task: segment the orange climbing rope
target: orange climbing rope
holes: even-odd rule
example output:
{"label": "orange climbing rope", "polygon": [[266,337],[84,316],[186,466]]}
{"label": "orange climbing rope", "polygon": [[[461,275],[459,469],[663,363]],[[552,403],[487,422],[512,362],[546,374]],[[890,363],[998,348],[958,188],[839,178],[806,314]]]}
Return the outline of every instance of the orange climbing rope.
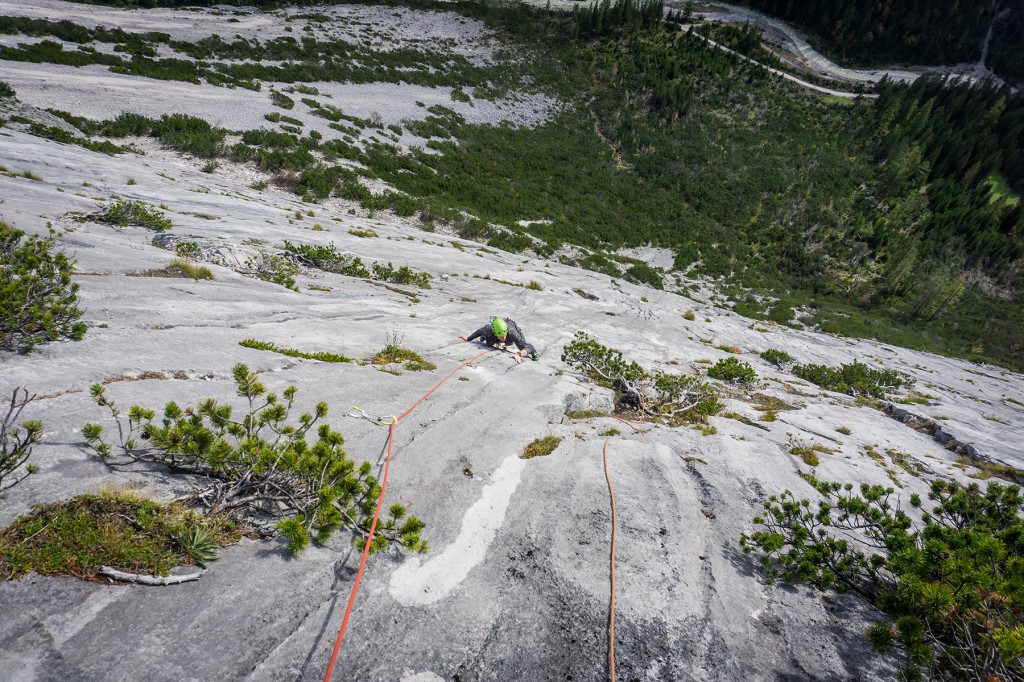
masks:
{"label": "orange climbing rope", "polygon": [[399,421],[403,419],[456,373],[479,358],[495,351],[489,350],[480,353],[460,365],[441,380],[403,413],[397,417],[392,417],[392,421],[388,423],[389,429],[387,444],[387,453],[383,478],[374,516],[364,548],[355,581],[352,588],[345,613],[325,676],[325,682],[329,682],[331,677],[352,610],[371,546],[385,495],[388,479],[395,429]]}
{"label": "orange climbing rope", "polygon": [[604,470],[610,496],[612,513],[612,530],[610,556],[610,580],[611,586],[609,614],[609,673],[611,682],[615,682],[615,668],[614,639],[616,586],[615,571],[616,540],[617,528],[617,514],[614,494],[608,468],[607,448],[610,438],[606,438],[603,446]]}

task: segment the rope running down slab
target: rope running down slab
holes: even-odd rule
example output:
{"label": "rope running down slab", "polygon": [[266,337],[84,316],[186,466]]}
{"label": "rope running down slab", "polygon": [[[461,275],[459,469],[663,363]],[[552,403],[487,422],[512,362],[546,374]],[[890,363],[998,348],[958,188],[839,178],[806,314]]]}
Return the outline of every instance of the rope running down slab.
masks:
{"label": "rope running down slab", "polygon": [[350,595],[345,613],[324,678],[325,682],[330,681],[341,645],[354,604],[373,539],[386,491],[391,460],[394,435],[397,424],[449,379],[462,369],[481,357],[495,351],[488,350],[480,353],[461,364],[440,381],[403,413],[397,417],[392,417],[390,422],[378,421],[389,426],[387,445],[387,455],[380,493],[378,499],[375,512],[364,547],[358,571]]}
{"label": "rope running down slab", "polygon": [[612,529],[610,555],[610,582],[611,586],[610,593],[609,620],[609,678],[611,682],[615,682],[615,654],[614,649],[615,641],[614,636],[616,589],[615,567],[617,524],[617,514],[614,493],[608,469],[608,445],[610,438],[606,438],[603,447],[604,471],[611,501],[612,519]]}

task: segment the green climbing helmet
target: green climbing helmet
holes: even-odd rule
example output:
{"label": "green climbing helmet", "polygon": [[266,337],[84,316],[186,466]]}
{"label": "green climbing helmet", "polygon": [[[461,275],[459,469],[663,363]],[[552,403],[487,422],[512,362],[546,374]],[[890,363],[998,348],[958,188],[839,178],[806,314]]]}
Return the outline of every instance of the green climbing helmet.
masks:
{"label": "green climbing helmet", "polygon": [[508,327],[504,319],[497,317],[492,321],[492,329],[495,335],[499,337],[503,337],[507,335]]}

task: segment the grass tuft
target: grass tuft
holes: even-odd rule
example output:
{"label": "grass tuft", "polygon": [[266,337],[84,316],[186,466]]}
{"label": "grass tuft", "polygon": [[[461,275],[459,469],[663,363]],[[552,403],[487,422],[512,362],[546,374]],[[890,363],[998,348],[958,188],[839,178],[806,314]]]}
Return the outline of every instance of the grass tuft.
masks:
{"label": "grass tuft", "polygon": [[549,435],[543,438],[539,438],[527,445],[520,456],[521,459],[530,459],[535,457],[546,456],[555,450],[561,442],[561,438],[553,435]]}
{"label": "grass tuft", "polygon": [[215,559],[215,549],[236,542],[240,534],[233,523],[223,518],[208,518],[175,504],[167,505],[148,499],[131,490],[118,489],[80,496],[70,500],[47,505],[37,505],[31,513],[18,519],[0,533],[0,580],[14,580],[32,571],[45,575],[62,575],[97,581],[99,569],[104,565],[130,573],[165,575],[175,566],[199,564]]}
{"label": "grass tuft", "polygon": [[246,339],[239,342],[241,346],[254,349],[270,351],[288,356],[334,363],[345,363],[354,362],[354,359],[344,355],[326,352],[306,352],[288,348],[282,348],[277,346],[272,343],[259,341],[255,339]]}

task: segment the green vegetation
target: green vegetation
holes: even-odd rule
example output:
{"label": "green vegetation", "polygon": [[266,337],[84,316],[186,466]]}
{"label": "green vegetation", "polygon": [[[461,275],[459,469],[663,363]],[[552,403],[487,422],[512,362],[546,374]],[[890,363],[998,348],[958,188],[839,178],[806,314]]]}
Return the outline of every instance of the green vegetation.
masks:
{"label": "green vegetation", "polygon": [[186,240],[177,242],[174,245],[175,252],[178,257],[184,259],[193,259],[198,258],[201,254],[201,248],[199,243],[194,241]]}
{"label": "green vegetation", "polygon": [[77,286],[71,279],[74,262],[55,246],[55,233],[51,230],[47,237],[31,236],[25,238],[25,234],[0,220],[0,351],[29,352],[36,344],[63,339],[81,340],[86,332],[86,324],[80,321],[82,313],[78,307]]}
{"label": "green vegetation", "polygon": [[[1024,79],[1024,61],[1018,48],[1024,32],[1024,10],[1017,4],[1003,6],[960,2],[953,0],[894,0],[883,5],[869,0],[851,0],[841,3],[824,0],[811,0],[795,3],[784,0],[751,0],[750,6],[790,21],[815,34],[824,51],[843,62],[864,65],[887,65],[895,63],[926,64],[948,64],[977,61],[987,32],[991,25],[993,33],[987,64],[999,75],[1012,79]],[[1001,12],[1000,20],[992,22],[995,11]]]}
{"label": "green vegetation", "polygon": [[[237,515],[269,531],[271,527],[287,539],[290,551],[297,554],[313,542],[320,546],[342,527],[355,533],[358,547],[365,541],[381,489],[368,461],[357,466],[344,452],[342,435],[321,422],[328,414],[327,403],[318,402],[313,413],[301,414],[296,425],[288,423],[297,388],[289,385],[280,396],[268,392],[255,373],[239,362],[232,370],[238,395],[246,401],[242,418],[232,420],[233,406],[210,399],[201,400],[196,407],[183,409],[173,402],[165,404],[160,422],[153,422],[157,412],[135,405],[124,415],[106,395],[104,387],[96,383],[91,392],[97,403],[110,411],[117,428],[119,443],[112,444],[104,440],[102,425],[86,424],[82,433],[101,460],[118,465],[141,463],[164,465],[175,472],[201,477],[201,488],[185,497],[212,517]],[[404,505],[392,505],[374,540],[372,552],[399,544],[413,551],[426,551],[427,544],[419,535],[424,525],[417,517],[407,517]]]}
{"label": "green vegetation", "polygon": [[[79,49],[67,50],[55,40],[0,48],[0,60],[84,66],[94,64],[108,66],[112,72],[153,78],[261,90],[260,82],[286,83],[326,81],[359,83],[382,82],[405,82],[434,87],[443,86],[483,87],[497,92],[516,75],[498,65],[478,66],[466,56],[445,50],[436,51],[401,47],[384,51],[341,40],[319,41],[307,36],[299,40],[287,35],[264,42],[237,37],[230,42],[215,34],[192,43],[172,40],[169,34],[160,32],[131,33],[101,26],[91,29],[66,20],[54,21],[21,17],[0,17],[0,33],[51,37],[77,44]],[[271,101],[276,105],[291,110],[295,101],[280,91],[271,90]],[[176,51],[189,58],[159,58],[157,47]],[[115,54],[95,49],[94,44],[113,44]],[[305,94],[316,89],[301,85],[293,89]],[[201,1],[188,3],[172,3],[176,6],[206,4]],[[256,2],[266,7],[272,3]],[[126,5],[139,4],[129,0]]]}
{"label": "green vegetation", "polygon": [[238,343],[244,347],[260,350],[270,351],[288,356],[334,363],[343,363],[354,362],[354,359],[341,354],[337,354],[328,352],[306,352],[288,348],[279,347],[272,343],[264,342],[254,339],[244,339]]}
{"label": "green vegetation", "polygon": [[31,571],[44,575],[61,575],[93,580],[98,578],[100,568],[106,566],[131,573],[165,575],[177,565],[203,565],[216,559],[216,549],[238,541],[240,533],[228,519],[205,517],[178,504],[165,505],[146,498],[128,488],[78,496],[68,501],[36,506],[31,513],[18,519],[0,533],[0,580],[14,580]]}
{"label": "green vegetation", "polygon": [[404,285],[412,285],[422,289],[430,289],[431,273],[416,271],[406,266],[396,268],[390,263],[373,263],[369,270],[360,258],[339,252],[333,244],[327,246],[294,244],[285,240],[284,249],[292,256],[303,263],[321,270],[350,276]]}
{"label": "green vegetation", "polygon": [[561,357],[572,369],[579,371],[598,384],[615,390],[619,409],[634,410],[642,417],[673,425],[690,422],[702,422],[722,409],[713,388],[693,377],[659,372],[649,373],[634,361],[626,361],[620,351],[604,346],[582,331],[578,331],[571,342],[564,347]]}
{"label": "green vegetation", "polygon": [[431,371],[436,369],[436,365],[426,360],[415,352],[401,346],[402,341],[396,334],[392,334],[391,338],[384,348],[376,353],[370,360],[371,364],[380,365],[400,364],[404,363],[404,368],[411,371]]}
{"label": "green vegetation", "polygon": [[1020,484],[1024,483],[1024,470],[1018,469],[1014,467],[997,462],[972,459],[966,456],[962,456],[957,459],[959,464],[972,467],[978,469],[977,473],[970,474],[971,477],[981,480],[985,480],[995,477],[1013,483]]}
{"label": "green vegetation", "polygon": [[113,156],[132,150],[130,147],[123,147],[107,141],[97,141],[75,135],[57,126],[47,126],[33,121],[29,127],[29,131],[34,135],[64,143],[77,145],[93,151]]}
{"label": "green vegetation", "polygon": [[120,227],[131,226],[143,227],[158,232],[169,231],[172,227],[172,222],[163,212],[142,201],[117,199],[102,210],[94,213],[76,217],[79,222],[92,221]]}
{"label": "green vegetation", "polygon": [[741,361],[735,357],[731,357],[720,360],[707,370],[708,376],[719,380],[744,384],[754,384],[757,380],[757,375],[755,371],[748,363]]}
{"label": "green vegetation", "polygon": [[215,280],[214,276],[212,272],[208,267],[198,265],[181,258],[175,258],[170,261],[167,267],[171,269],[175,269],[183,275],[196,281],[203,280]]}
{"label": "green vegetation", "polygon": [[244,265],[248,272],[259,279],[283,286],[297,292],[298,288],[294,276],[299,273],[300,267],[287,254],[283,255],[272,254],[262,250],[256,254],[247,258]]}
{"label": "green vegetation", "polygon": [[284,247],[287,252],[305,265],[329,272],[355,277],[369,279],[372,275],[359,257],[340,253],[333,244],[325,246],[302,244],[297,245],[285,240]]}
{"label": "green vegetation", "polygon": [[818,453],[830,454],[835,451],[819,443],[808,444],[799,442],[791,442],[789,452],[801,458],[804,462],[810,466],[817,466],[819,463]]}
{"label": "green vegetation", "polygon": [[[226,149],[223,131],[184,117],[158,122],[131,115],[97,125],[113,136],[120,130],[152,135],[193,153],[253,161],[310,201],[335,196],[452,226],[461,236],[515,252],[528,248],[548,256],[568,242],[590,251],[578,265],[653,286],[665,286],[667,273],[614,255],[620,248],[650,244],[675,251],[674,270],[722,278],[721,283],[759,292],[758,316],[779,321],[1024,368],[1024,281],[1017,263],[1024,253],[1021,204],[994,198],[1022,194],[1024,95],[987,83],[974,86],[930,76],[908,85],[883,82],[879,100],[837,103],[772,76],[761,68],[708,46],[704,40],[653,20],[661,5],[620,0],[567,14],[511,5],[459,2],[442,7],[481,21],[530,59],[478,68],[453,57],[422,60],[424,77],[495,97],[522,84],[566,104],[536,128],[468,124],[454,109],[424,105],[426,119],[409,124],[407,132],[427,139],[424,149],[403,153],[387,141],[356,140],[353,133],[378,127],[308,96],[301,102],[343,134],[331,140],[276,131],[245,131],[243,141]],[[338,78],[360,82],[349,70],[385,66],[373,80],[388,80],[392,64],[408,83],[420,78],[408,52],[369,52],[314,40],[228,41],[212,38],[190,46],[167,44],[209,64],[202,77],[295,81]],[[78,40],[95,39],[97,29],[15,20],[11,30]],[[759,50],[752,31],[714,27],[715,36],[745,49]],[[141,38],[116,37],[134,50],[169,40],[157,35]],[[395,191],[373,196],[360,177],[385,181]],[[215,61],[249,58],[293,61],[281,66]],[[886,34],[933,39],[928,18],[920,31]],[[151,68],[166,61],[134,56],[135,68]],[[863,19],[875,12],[860,1],[848,10]],[[983,278],[985,286],[967,286],[968,274]],[[878,25],[883,33],[899,22],[891,17]],[[359,171],[336,164],[339,158],[356,164]],[[974,16],[964,27],[988,24]]]}
{"label": "green vegetation", "polygon": [[431,289],[430,280],[432,276],[428,273],[422,271],[418,272],[413,270],[407,266],[402,266],[396,269],[389,261],[386,265],[378,262],[372,265],[372,269],[373,279],[380,281],[403,285],[412,285],[422,289]]}
{"label": "green vegetation", "polygon": [[782,369],[786,365],[793,362],[794,358],[786,352],[778,349],[768,349],[760,353],[760,357],[766,361],[771,363]]}
{"label": "green vegetation", "polygon": [[293,99],[282,93],[277,91],[271,91],[270,96],[271,102],[276,106],[286,109],[293,109],[295,103]]}
{"label": "green vegetation", "polygon": [[8,84],[6,82],[0,81],[0,98],[16,98],[16,91]]}
{"label": "green vegetation", "polygon": [[934,504],[926,510],[917,494],[910,496],[911,507],[922,509],[922,522],[916,525],[891,497],[894,489],[861,483],[859,495],[850,484],[826,482],[804,476],[821,496],[815,509],[810,500],[799,500],[788,490],[764,503],[765,513],[753,520],[761,529],[740,538],[743,551],[759,553],[767,581],[804,582],[822,588],[854,592],[889,618],[868,628],[867,638],[878,651],[898,650],[903,658],[906,679],[1019,679],[1024,671],[1024,628],[1020,627],[1024,604],[1024,558],[1020,539],[1024,534],[1024,503],[1018,487],[990,483],[986,489],[939,480],[932,482],[928,497]]}
{"label": "green vegetation", "polygon": [[889,392],[914,383],[908,376],[894,370],[875,370],[857,361],[836,368],[813,364],[793,366],[793,374],[825,389],[857,396],[863,395],[881,399]]}
{"label": "green vegetation", "polygon": [[26,464],[34,445],[41,441],[43,430],[43,423],[37,420],[27,420],[21,423],[20,428],[16,423],[24,408],[35,396],[29,397],[27,390],[15,387],[6,413],[0,421],[0,493],[13,487],[39,470],[34,464]]}
{"label": "green vegetation", "polygon": [[545,437],[536,439],[526,446],[520,456],[521,459],[529,459],[542,456],[547,456],[557,448],[562,439],[553,435],[549,435]]}

